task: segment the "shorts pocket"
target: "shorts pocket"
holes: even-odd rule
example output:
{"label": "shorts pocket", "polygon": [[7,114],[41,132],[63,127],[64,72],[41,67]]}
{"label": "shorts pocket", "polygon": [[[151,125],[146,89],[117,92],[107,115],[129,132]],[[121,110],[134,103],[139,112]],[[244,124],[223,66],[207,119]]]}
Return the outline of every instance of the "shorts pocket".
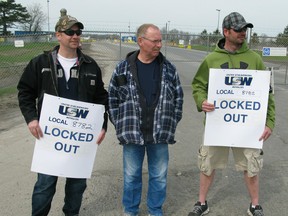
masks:
{"label": "shorts pocket", "polygon": [[252,177],[258,174],[263,167],[263,151],[261,150],[253,152],[252,152],[251,156],[252,157],[248,158],[248,168],[247,166],[248,176],[251,177]]}
{"label": "shorts pocket", "polygon": [[208,147],[204,146],[202,146],[199,148],[198,155],[198,167],[203,174],[204,172],[204,174],[209,176],[210,174],[211,176],[211,169],[209,165],[210,164],[208,156]]}

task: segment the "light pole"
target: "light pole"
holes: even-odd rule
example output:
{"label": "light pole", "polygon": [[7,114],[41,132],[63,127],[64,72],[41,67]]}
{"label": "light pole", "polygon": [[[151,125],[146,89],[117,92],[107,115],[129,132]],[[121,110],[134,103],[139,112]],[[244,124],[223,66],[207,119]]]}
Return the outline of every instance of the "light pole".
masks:
{"label": "light pole", "polygon": [[167,49],[167,45],[168,35],[169,29],[170,21],[167,21],[166,24],[166,29],[165,42],[165,57],[166,55]]}
{"label": "light pole", "polygon": [[168,21],[168,28],[167,29],[168,39],[168,41],[170,37],[169,34],[170,21]]}
{"label": "light pole", "polygon": [[220,11],[220,9],[216,9],[217,12],[218,10],[218,21],[217,26],[217,30],[220,34],[219,28],[220,14],[221,9]]}
{"label": "light pole", "polygon": [[166,40],[168,40],[168,36],[169,32],[170,21],[167,21],[166,24]]}
{"label": "light pole", "polygon": [[49,18],[50,20],[49,15],[49,0],[47,0],[47,8],[48,12],[47,10],[48,13],[47,17],[48,19],[47,23],[48,21],[48,32],[50,32],[50,25]]}

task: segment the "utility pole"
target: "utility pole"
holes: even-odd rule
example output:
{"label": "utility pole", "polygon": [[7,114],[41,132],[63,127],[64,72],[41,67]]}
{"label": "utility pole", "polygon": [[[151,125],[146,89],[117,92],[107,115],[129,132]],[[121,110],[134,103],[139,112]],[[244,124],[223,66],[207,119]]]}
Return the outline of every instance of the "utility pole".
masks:
{"label": "utility pole", "polygon": [[170,21],[167,21],[166,24],[166,32],[165,36],[166,34],[165,40],[167,41],[168,40],[168,36],[169,32]]}
{"label": "utility pole", "polygon": [[166,27],[165,42],[165,57],[167,52],[167,47],[168,35],[169,31],[170,21],[167,21],[166,23]]}
{"label": "utility pole", "polygon": [[48,15],[47,13],[48,25],[48,32],[50,32],[50,23],[49,19],[50,21],[49,14],[49,0],[47,0],[47,7]]}

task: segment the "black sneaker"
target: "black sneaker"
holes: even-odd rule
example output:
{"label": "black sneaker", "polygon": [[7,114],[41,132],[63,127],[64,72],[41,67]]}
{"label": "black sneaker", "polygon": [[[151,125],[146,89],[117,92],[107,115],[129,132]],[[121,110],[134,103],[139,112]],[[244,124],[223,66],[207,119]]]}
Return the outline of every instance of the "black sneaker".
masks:
{"label": "black sneaker", "polygon": [[252,204],[250,202],[250,207],[248,208],[247,213],[249,216],[264,216],[264,213],[262,207],[260,205],[256,205],[255,208],[252,208]]}
{"label": "black sneaker", "polygon": [[195,204],[193,209],[192,212],[189,213],[188,216],[202,216],[209,213],[209,209],[207,201],[205,201],[205,205],[201,205],[201,204],[198,200]]}

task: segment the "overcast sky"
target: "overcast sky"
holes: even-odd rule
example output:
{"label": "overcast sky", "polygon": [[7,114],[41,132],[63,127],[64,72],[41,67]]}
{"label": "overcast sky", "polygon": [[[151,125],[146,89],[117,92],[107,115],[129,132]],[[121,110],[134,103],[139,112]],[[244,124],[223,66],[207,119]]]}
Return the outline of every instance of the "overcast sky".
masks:
{"label": "overcast sky", "polygon": [[[72,0],[15,0],[16,3],[21,3],[21,5],[26,7],[34,3],[40,3],[44,12],[48,15],[48,4],[49,6],[49,19],[44,27],[44,31],[48,29],[48,23],[51,31],[54,31],[55,24],[59,18],[61,8],[67,8],[68,14],[75,17],[84,24],[85,30],[129,31],[129,25],[131,32],[135,31],[138,26],[144,23],[153,23],[162,28],[166,26],[166,22],[170,30],[175,29],[186,31],[192,33],[200,33],[205,29],[209,32],[216,31],[218,24],[218,15],[220,15],[219,26],[221,28],[223,18],[231,12],[236,11],[240,13],[245,17],[246,21],[254,24],[253,31],[260,35],[265,34],[269,36],[275,36],[279,33],[283,33],[284,29],[288,24],[288,0],[240,0],[236,1],[232,0],[202,0],[198,1],[194,0],[144,0],[140,1],[126,0],[84,0],[80,1]],[[217,9],[221,10],[218,13]]]}

